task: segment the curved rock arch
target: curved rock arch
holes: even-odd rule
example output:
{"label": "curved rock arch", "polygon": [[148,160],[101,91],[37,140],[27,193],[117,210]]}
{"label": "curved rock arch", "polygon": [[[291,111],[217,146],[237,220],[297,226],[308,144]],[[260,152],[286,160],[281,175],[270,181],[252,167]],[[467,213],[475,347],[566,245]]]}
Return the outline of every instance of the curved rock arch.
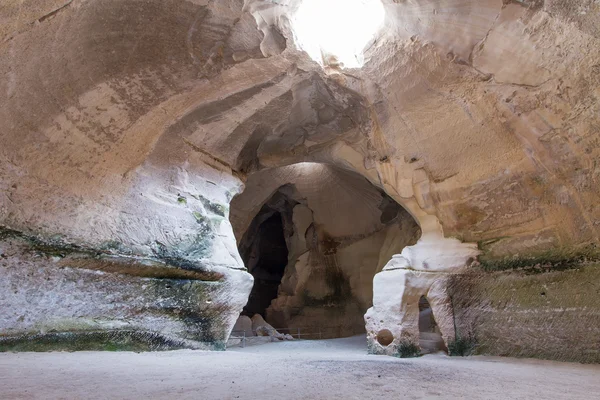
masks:
{"label": "curved rock arch", "polygon": [[[367,63],[361,71],[342,70],[331,64],[322,69],[296,49],[283,5],[259,1],[43,0],[33,6],[10,3],[3,8],[0,55],[0,118],[3,122],[0,156],[0,225],[18,248],[42,248],[50,260],[55,250],[86,255],[84,263],[62,255],[57,263],[103,270],[89,254],[166,264],[178,262],[178,267],[225,275],[234,284],[249,291],[250,279],[244,272],[227,218],[228,203],[251,172],[301,162],[323,162],[354,170],[385,191],[417,219],[424,233],[423,241],[391,264],[412,268],[462,267],[474,254],[473,243],[478,242],[484,262],[500,262],[513,255],[537,257],[549,250],[567,257],[599,242],[598,186],[597,103],[599,40],[597,13],[573,12],[584,3],[562,8],[560,2],[460,1],[383,2],[387,11],[386,30],[366,52]],[[223,342],[244,299],[241,295],[222,295],[231,315],[216,320],[215,341]],[[420,256],[436,243],[452,255],[458,246],[464,250],[456,264],[440,256],[437,266]],[[14,314],[5,325],[18,334],[36,325]],[[177,323],[164,322],[175,336],[188,332]],[[10,280],[18,286],[23,274],[15,267]],[[43,318],[48,309],[41,308],[31,313]],[[48,269],[61,276],[51,263]]]}

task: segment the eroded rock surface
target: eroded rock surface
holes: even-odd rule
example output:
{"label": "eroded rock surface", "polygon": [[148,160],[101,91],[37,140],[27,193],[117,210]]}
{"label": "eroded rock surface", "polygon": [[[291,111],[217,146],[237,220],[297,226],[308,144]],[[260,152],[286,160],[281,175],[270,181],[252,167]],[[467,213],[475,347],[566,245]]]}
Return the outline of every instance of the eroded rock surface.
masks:
{"label": "eroded rock surface", "polygon": [[[254,288],[244,311],[250,315],[261,312],[274,327],[297,333],[299,328],[307,338],[345,337],[364,332],[363,314],[372,305],[373,293],[372,279],[392,255],[401,251],[407,245],[414,244],[420,235],[420,230],[413,218],[387,195],[356,173],[322,164],[305,163],[286,167],[265,170],[250,176],[244,192],[232,200],[232,220],[237,237],[241,237],[240,250],[249,271],[255,278]],[[269,235],[269,223],[274,217],[280,221],[279,234],[281,243]],[[286,247],[283,261],[276,269],[273,254],[281,245]]]}
{"label": "eroded rock surface", "polygon": [[[5,1],[0,7],[0,214],[3,287],[1,307],[12,312],[0,319],[0,336],[27,344],[44,335],[97,332],[161,332],[176,341],[191,340],[198,346],[225,342],[254,284],[238,253],[234,231],[242,235],[273,192],[297,179],[292,164],[309,162],[363,176],[381,200],[381,190],[417,222],[424,234],[478,248],[481,271],[548,264],[559,280],[571,278],[554,267],[598,259],[600,236],[600,61],[600,6],[596,0],[501,1],[458,0],[384,1],[385,25],[365,52],[363,69],[346,70],[333,60],[318,65],[295,45],[291,16],[301,0],[278,1],[138,0],[69,0]],[[342,315],[358,315],[370,305],[371,277],[405,246],[412,230],[388,227],[364,198],[351,191],[335,195],[353,205],[354,219],[330,218],[337,210],[328,208],[319,194],[303,193],[292,210],[289,226],[301,231],[313,224],[313,236],[297,235],[289,243],[296,272],[287,266],[273,311],[296,307],[301,289],[323,301],[331,290],[315,272],[327,264],[316,259],[330,250],[311,248],[311,237],[320,245],[341,240],[335,256],[356,310]],[[262,179],[263,191],[255,188],[231,227],[228,206],[233,196]],[[466,265],[448,265],[452,250],[426,263],[438,273],[458,273]],[[563,316],[552,314],[555,327],[572,323]],[[186,290],[165,292],[168,279]],[[418,258],[410,261],[411,269],[428,268]],[[326,319],[322,308],[305,322]],[[322,191],[342,189],[326,184],[312,186]],[[500,345],[486,347],[490,353],[502,353]],[[489,331],[479,329],[480,340],[491,337]],[[153,327],[148,318],[162,321]],[[46,286],[52,281],[69,283]]]}

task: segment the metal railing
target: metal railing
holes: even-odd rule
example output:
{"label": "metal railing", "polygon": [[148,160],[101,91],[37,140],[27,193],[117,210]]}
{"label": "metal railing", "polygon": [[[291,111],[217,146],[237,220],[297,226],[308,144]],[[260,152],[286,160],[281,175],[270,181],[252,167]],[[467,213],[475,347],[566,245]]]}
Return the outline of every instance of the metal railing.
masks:
{"label": "metal railing", "polygon": [[[341,337],[340,331],[343,329],[339,327],[327,327],[323,328],[321,327],[317,328],[311,327],[297,327],[295,328],[272,328],[277,332],[284,335],[289,335],[296,339],[312,339],[314,340],[326,338]],[[252,336],[247,336],[245,330],[231,331],[230,338],[241,339],[241,347],[244,348],[249,337],[262,337],[254,335]],[[270,342],[278,341],[279,339],[273,336],[261,336],[264,337],[270,337]],[[330,336],[329,333],[333,331],[339,334]]]}

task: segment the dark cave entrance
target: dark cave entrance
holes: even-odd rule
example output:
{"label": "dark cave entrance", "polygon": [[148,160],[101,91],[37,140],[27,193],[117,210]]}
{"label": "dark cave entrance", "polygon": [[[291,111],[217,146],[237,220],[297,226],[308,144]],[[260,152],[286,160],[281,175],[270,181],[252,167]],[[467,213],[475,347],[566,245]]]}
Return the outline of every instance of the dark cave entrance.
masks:
{"label": "dark cave entrance", "polygon": [[442,351],[447,352],[441,333],[434,316],[433,311],[427,298],[424,295],[419,298],[419,319],[420,345],[422,353],[425,354],[434,353]]}
{"label": "dark cave entrance", "polygon": [[289,221],[293,208],[297,204],[279,190],[268,203],[264,205],[252,222],[248,230],[241,240],[239,248],[241,256],[249,272],[254,278],[254,284],[250,294],[248,302],[244,308],[242,314],[251,317],[257,313],[266,318],[266,310],[278,295],[278,291],[287,266],[289,253],[286,238],[290,236],[290,231]]}
{"label": "dark cave entrance", "polygon": [[243,314],[250,316],[256,314],[260,314],[264,317],[265,311],[277,296],[279,287],[288,261],[288,251],[284,235],[282,219],[280,212],[276,212],[269,217],[259,226],[254,246],[253,246],[249,255],[248,265],[253,265],[248,271],[254,276],[254,285],[247,304],[244,308]]}

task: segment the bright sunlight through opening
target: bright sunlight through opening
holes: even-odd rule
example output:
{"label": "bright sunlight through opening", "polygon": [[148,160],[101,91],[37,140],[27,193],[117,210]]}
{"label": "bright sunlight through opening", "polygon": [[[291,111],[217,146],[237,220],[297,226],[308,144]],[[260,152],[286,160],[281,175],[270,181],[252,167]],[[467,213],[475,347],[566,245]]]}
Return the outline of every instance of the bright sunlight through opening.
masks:
{"label": "bright sunlight through opening", "polygon": [[300,48],[307,52],[313,59],[323,65],[341,64],[343,68],[360,68],[364,63],[364,49],[374,38],[384,21],[385,11],[380,0],[303,0],[293,18],[293,27],[297,42]]}

